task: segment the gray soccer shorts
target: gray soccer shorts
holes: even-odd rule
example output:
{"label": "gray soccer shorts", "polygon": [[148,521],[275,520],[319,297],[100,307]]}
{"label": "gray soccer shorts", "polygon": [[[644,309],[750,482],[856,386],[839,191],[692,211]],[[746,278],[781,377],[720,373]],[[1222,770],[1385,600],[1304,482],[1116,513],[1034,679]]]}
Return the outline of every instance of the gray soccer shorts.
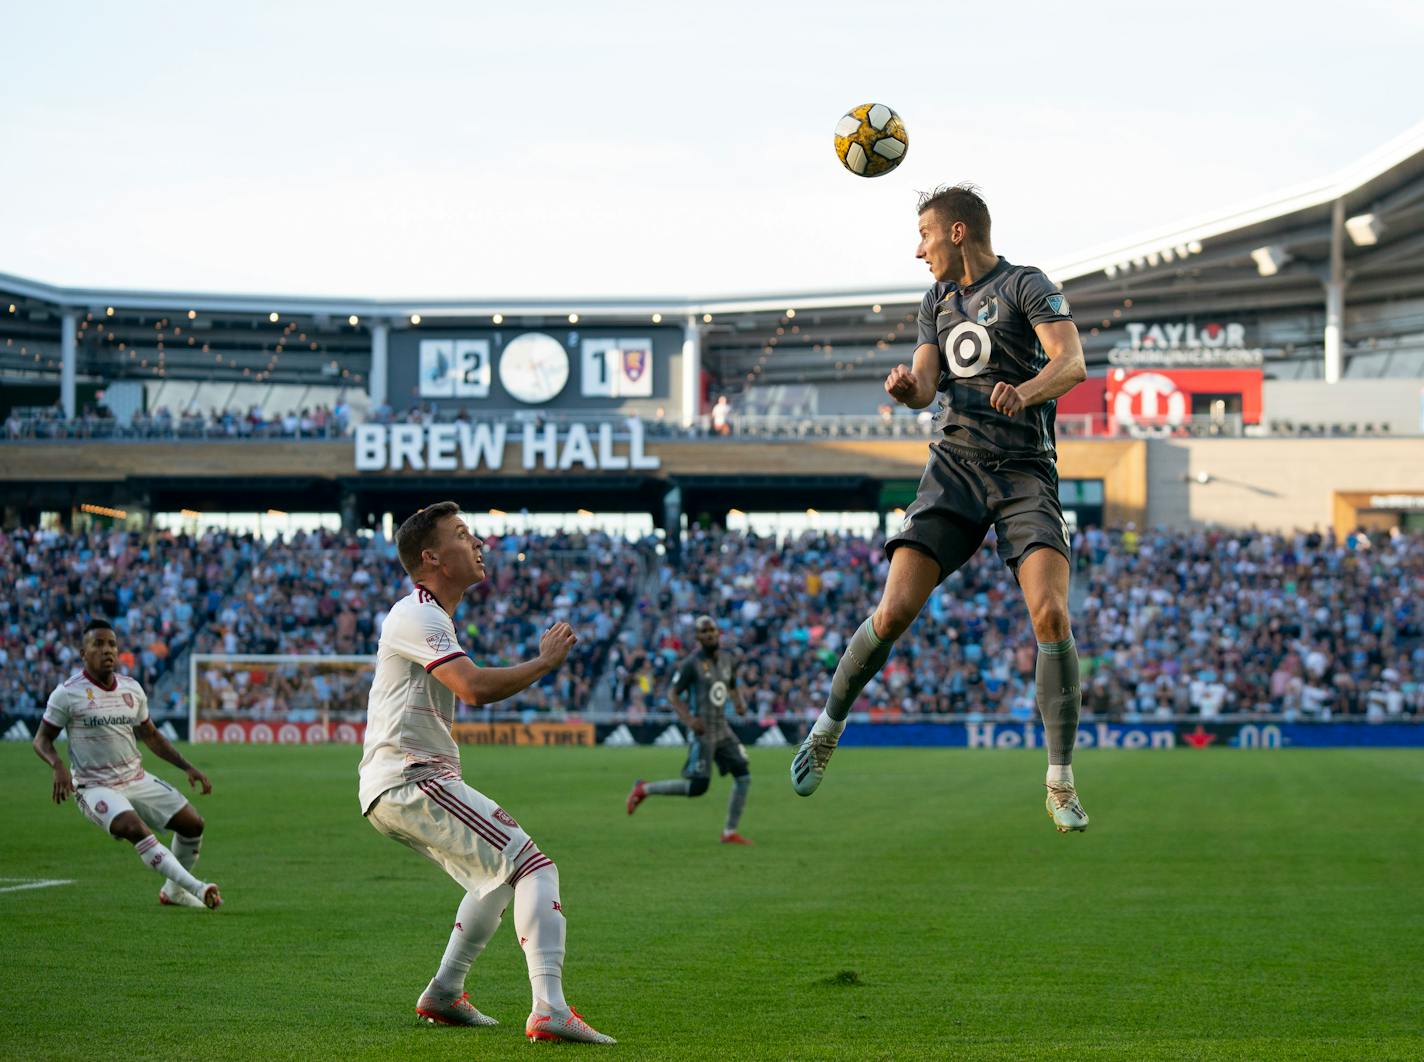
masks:
{"label": "gray soccer shorts", "polygon": [[1071,562],[1069,534],[1060,505],[1056,465],[1053,456],[999,457],[935,442],[930,448],[930,456],[914,501],[906,511],[906,526],[886,543],[887,555],[904,545],[912,545],[938,560],[942,579],[966,563],[980,547],[991,526],[996,530],[999,557],[1016,573],[1022,559],[1039,547],[1054,548]]}
{"label": "gray soccer shorts", "polygon": [[749,774],[749,765],[744,747],[734,734],[729,734],[712,744],[697,736],[693,737],[686,763],[682,773],[685,778],[711,778],[711,767],[714,760],[721,775],[730,774],[737,777]]}

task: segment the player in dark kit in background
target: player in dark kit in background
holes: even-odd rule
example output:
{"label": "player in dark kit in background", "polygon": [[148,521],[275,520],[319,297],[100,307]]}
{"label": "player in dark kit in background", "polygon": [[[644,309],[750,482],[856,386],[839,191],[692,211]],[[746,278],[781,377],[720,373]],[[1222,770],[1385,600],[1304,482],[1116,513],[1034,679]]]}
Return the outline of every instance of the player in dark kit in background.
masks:
{"label": "player in dark kit in background", "polygon": [[[736,684],[736,661],[720,649],[720,632],[713,617],[705,615],[698,617],[695,626],[699,649],[681,661],[671,685],[672,702],[681,720],[694,734],[682,778],[654,782],[636,781],[625,803],[630,816],[647,796],[660,795],[698,797],[708,791],[714,759],[721,773],[733,775],[733,788],[729,800],[727,818],[721,837],[723,843],[748,845],[752,843],[737,832],[750,785],[750,772],[745,750],[727,722],[725,707],[730,696],[739,715],[746,715],[745,705]],[[690,710],[681,703],[683,695],[690,701]]]}
{"label": "player in dark kit in background", "polygon": [[795,792],[807,797],[818,787],[858,694],[885,663],[896,639],[908,629],[940,582],[974,556],[991,526],[996,530],[998,553],[1013,571],[1022,590],[1039,645],[1035,687],[1048,745],[1047,809],[1059,832],[1086,830],[1089,821],[1077,798],[1071,765],[1081,699],[1078,661],[1068,616],[1069,540],[1059,501],[1054,438],[1054,401],[1086,377],[1083,352],[1067,299],[1039,269],[1011,264],[992,251],[988,210],[975,188],[964,185],[936,190],[920,198],[918,257],[926,262],[936,280],[920,307],[918,343],[911,368],[898,364],[887,377],[884,388],[897,402],[918,410],[940,397],[936,426],[943,434],[931,445],[929,461],[902,531],[886,543],[892,566],[877,611],[853,634],[837,667],[825,708],[793,759],[791,773]]}

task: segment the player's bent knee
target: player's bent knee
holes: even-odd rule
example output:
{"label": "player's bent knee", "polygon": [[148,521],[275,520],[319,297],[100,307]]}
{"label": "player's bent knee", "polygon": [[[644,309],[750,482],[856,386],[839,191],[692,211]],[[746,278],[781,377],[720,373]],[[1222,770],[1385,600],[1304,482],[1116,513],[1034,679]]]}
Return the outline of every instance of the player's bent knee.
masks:
{"label": "player's bent knee", "polygon": [[113,836],[133,843],[137,843],[150,835],[150,831],[139,816],[133,812],[124,812],[114,818],[110,824],[110,832]]}
{"label": "player's bent knee", "polygon": [[690,780],[688,794],[689,797],[697,797],[703,795],[708,791],[710,784],[710,778],[706,777],[695,777]]}
{"label": "player's bent knee", "polygon": [[1055,600],[1037,605],[1032,611],[1031,620],[1037,639],[1041,642],[1058,642],[1067,639],[1071,632],[1070,616],[1065,602]]}

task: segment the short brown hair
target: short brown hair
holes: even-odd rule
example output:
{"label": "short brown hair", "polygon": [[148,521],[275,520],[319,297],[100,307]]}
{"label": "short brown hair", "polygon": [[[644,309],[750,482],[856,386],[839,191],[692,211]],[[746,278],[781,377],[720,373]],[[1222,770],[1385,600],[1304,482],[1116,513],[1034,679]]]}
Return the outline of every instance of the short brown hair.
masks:
{"label": "short brown hair", "polygon": [[395,538],[399,558],[407,574],[414,576],[421,567],[423,551],[434,543],[439,522],[446,516],[458,514],[461,508],[455,501],[443,501],[418,510],[404,521],[397,530]]}
{"label": "short brown hair", "polygon": [[941,186],[921,194],[917,206],[917,216],[933,208],[946,226],[962,221],[977,242],[990,240],[991,221],[989,211],[977,187],[968,182],[952,186]]}

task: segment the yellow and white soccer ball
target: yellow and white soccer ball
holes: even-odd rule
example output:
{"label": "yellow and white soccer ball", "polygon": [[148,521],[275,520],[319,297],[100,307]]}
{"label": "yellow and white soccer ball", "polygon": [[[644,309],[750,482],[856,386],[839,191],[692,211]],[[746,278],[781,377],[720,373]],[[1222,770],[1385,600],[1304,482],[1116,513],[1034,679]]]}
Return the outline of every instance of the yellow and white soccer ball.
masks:
{"label": "yellow and white soccer ball", "polygon": [[908,149],[908,139],[903,122],[893,109],[881,103],[867,103],[853,108],[840,119],[835,129],[836,154],[847,170],[860,177],[877,177],[891,172],[903,161]]}

